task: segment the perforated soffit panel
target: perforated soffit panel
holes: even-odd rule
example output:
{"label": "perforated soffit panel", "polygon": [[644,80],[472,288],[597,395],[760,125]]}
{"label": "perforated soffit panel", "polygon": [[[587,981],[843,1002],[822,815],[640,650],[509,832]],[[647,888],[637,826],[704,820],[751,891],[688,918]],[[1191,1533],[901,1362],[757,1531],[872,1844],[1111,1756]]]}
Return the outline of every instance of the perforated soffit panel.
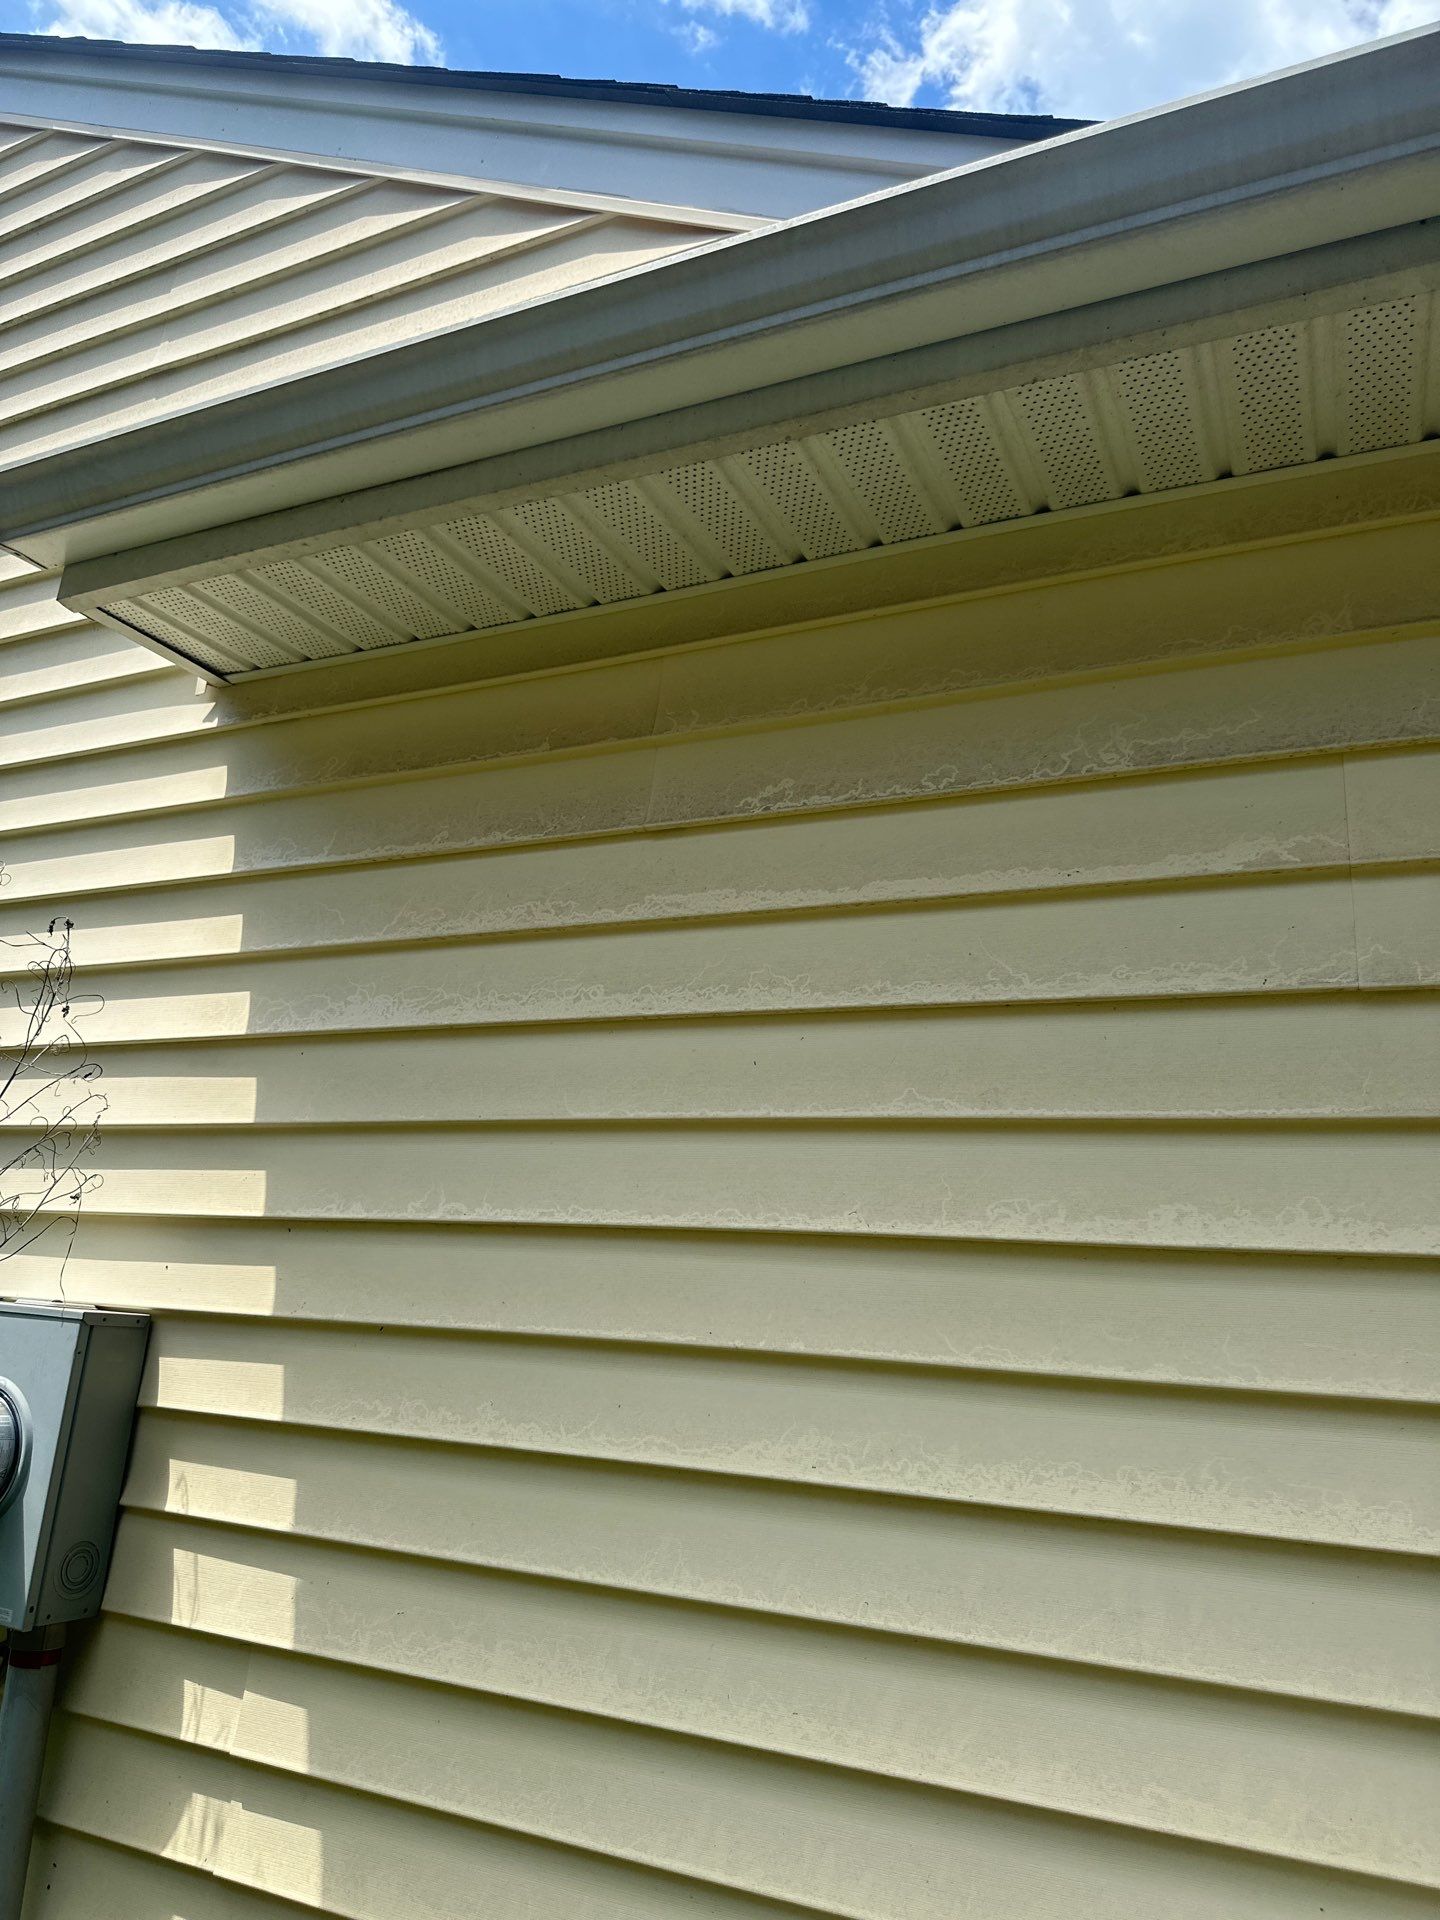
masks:
{"label": "perforated soffit panel", "polygon": [[104,614],[223,680],[441,636],[514,627],[520,623],[1036,514],[1414,443],[1440,430],[1440,329],[1432,325],[1437,295],[1416,295],[1016,386],[507,505],[452,508],[368,533],[234,564],[103,603]]}

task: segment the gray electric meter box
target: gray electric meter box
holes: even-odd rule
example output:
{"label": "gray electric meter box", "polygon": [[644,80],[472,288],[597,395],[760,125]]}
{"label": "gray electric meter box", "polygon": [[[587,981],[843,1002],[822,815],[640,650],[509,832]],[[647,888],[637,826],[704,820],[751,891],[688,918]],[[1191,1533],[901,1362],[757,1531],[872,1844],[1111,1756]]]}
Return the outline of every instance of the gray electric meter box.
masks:
{"label": "gray electric meter box", "polygon": [[98,1611],[105,1582],[148,1335],[148,1316],[40,1302],[0,1300],[0,1625],[20,1632],[80,1620]]}

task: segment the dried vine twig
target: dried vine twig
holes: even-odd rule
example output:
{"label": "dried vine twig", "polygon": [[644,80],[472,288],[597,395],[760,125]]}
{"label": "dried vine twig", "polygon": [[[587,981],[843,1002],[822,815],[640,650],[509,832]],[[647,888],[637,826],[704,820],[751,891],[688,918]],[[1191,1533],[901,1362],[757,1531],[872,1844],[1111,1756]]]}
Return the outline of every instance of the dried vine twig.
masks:
{"label": "dried vine twig", "polygon": [[78,1001],[74,993],[73,922],[57,917],[42,934],[0,938],[0,945],[26,954],[25,969],[9,989],[15,1011],[4,1022],[10,1030],[0,1043],[0,1261],[28,1248],[53,1228],[67,1229],[67,1256],[83,1199],[99,1185],[100,1175],[84,1165],[99,1144],[99,1125],[106,1103],[95,1084],[103,1069],[89,1055],[77,1023],[99,1007],[97,996]]}

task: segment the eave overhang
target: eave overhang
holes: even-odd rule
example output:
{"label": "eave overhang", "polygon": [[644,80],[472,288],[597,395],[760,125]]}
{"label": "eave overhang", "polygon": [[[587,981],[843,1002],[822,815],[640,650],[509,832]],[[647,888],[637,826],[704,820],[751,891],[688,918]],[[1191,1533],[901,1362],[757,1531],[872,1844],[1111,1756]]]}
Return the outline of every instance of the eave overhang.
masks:
{"label": "eave overhang", "polygon": [[411,344],[0,474],[0,540],[40,564],[65,567],[64,599],[98,616],[144,581],[173,583],[252,560],[490,500],[501,510],[603,480],[906,412],[1047,377],[1047,368],[1097,366],[1394,302],[1428,302],[1440,276],[1440,29],[1428,29],[1164,110],[1101,126],[696,251]]}

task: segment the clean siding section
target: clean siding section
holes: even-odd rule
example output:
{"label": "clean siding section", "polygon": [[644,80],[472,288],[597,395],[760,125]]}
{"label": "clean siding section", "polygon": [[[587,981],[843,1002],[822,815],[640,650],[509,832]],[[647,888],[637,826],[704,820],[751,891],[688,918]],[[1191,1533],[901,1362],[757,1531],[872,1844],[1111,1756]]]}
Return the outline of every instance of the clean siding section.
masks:
{"label": "clean siding section", "polygon": [[[238,723],[197,683],[54,609],[52,582],[0,581],[2,935],[68,911],[109,1104],[98,1189],[66,1266],[44,1245],[6,1270],[14,1287],[147,1307],[159,1316],[106,1614],[70,1674],[45,1803],[33,1920],[431,1920],[462,1914],[882,1920],[1268,1920],[1317,1912],[1369,1920],[1434,1913],[1436,1166],[1437,638],[1414,619],[1357,633],[1300,596],[1290,637],[1236,650],[1230,633],[1137,641],[1146,592],[1163,613],[1175,568],[1115,578],[1128,623],[1106,654],[1094,582],[1074,586],[1088,635],[1081,679],[1017,653],[976,684],[878,699],[823,666],[863,658],[866,622],[323,714]],[[1272,559],[1324,584],[1331,549],[1351,555],[1355,603],[1409,592],[1391,532]],[[934,608],[883,620],[888,661],[960,645]]]}

